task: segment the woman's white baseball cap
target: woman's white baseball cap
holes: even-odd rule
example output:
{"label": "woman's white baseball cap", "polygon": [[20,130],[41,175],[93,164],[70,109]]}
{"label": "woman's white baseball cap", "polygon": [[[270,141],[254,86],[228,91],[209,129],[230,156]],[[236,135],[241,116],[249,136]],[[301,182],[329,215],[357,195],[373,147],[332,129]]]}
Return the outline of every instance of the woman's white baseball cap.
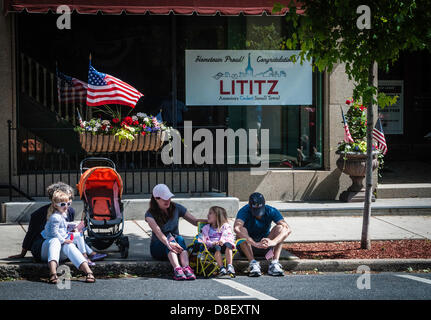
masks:
{"label": "woman's white baseball cap", "polygon": [[174,194],[172,194],[167,185],[163,184],[157,184],[153,189],[152,193],[155,198],[157,198],[159,197],[164,200],[168,200],[174,196]]}

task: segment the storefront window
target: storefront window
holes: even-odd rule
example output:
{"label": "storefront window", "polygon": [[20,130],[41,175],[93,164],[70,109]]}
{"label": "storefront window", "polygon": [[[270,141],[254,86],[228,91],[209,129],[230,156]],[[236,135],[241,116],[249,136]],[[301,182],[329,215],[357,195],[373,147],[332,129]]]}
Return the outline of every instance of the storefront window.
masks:
{"label": "storefront window", "polygon": [[[199,16],[109,15],[86,15],[72,14],[72,30],[59,30],[55,27],[57,18],[55,14],[37,15],[22,13],[17,17],[17,68],[19,92],[18,123],[27,128],[46,127],[55,122],[55,112],[74,126],[76,106],[57,105],[55,83],[44,72],[55,72],[57,63],[59,70],[68,75],[86,81],[88,70],[88,55],[92,53],[92,63],[99,71],[114,75],[132,85],[145,95],[132,112],[144,112],[155,115],[162,109],[163,120],[180,129],[186,121],[191,121],[194,127],[211,128],[258,129],[258,144],[261,137],[259,130],[269,129],[269,155],[270,167],[317,169],[322,168],[322,104],[321,75],[313,72],[312,95],[312,105],[186,105],[186,69],[185,60],[186,50],[279,50],[279,44],[287,32],[284,18],[264,16],[254,17]],[[54,147],[60,147],[62,142],[58,135],[46,134],[40,131],[41,138]],[[68,143],[66,152],[73,154],[80,150],[79,144]],[[41,108],[35,113],[34,101],[26,99],[25,94],[33,99],[37,98]],[[247,168],[251,165],[235,163],[231,168]],[[84,104],[80,107],[88,111]],[[37,30],[31,25],[38,25]]]}
{"label": "storefront window", "polygon": [[[260,143],[260,130],[269,129],[269,155],[270,167],[285,168],[301,168],[318,169],[322,168],[321,103],[321,76],[317,73],[313,73],[313,105],[253,105],[247,106],[241,105],[191,106],[181,103],[185,108],[178,111],[180,115],[178,126],[181,126],[183,120],[192,121],[193,125],[200,126],[225,127],[235,130],[242,129],[258,129],[257,139]],[[185,50],[279,50],[281,41],[286,33],[284,25],[284,18],[276,17],[193,17],[177,17],[177,68],[177,99],[182,102],[186,102],[185,55]],[[250,167],[239,164],[237,160],[235,167]]]}

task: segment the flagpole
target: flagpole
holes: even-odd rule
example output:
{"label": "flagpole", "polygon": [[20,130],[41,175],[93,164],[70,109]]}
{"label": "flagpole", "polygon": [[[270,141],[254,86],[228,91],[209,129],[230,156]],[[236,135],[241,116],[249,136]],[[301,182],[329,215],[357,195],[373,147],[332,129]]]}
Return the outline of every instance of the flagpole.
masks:
{"label": "flagpole", "polygon": [[[86,112],[86,119],[90,119],[92,116],[92,108],[88,108],[88,107],[87,105]],[[91,66],[92,55],[90,51],[89,56],[89,70]],[[86,81],[89,82],[89,79]]]}
{"label": "flagpole", "polygon": [[82,118],[78,108],[76,108],[77,115],[80,126],[82,122]]}
{"label": "flagpole", "polygon": [[61,104],[61,96],[60,98],[61,93],[61,89],[59,89],[59,77],[58,66],[58,62],[56,59],[55,63],[56,67],[55,78],[56,76],[57,89],[58,107],[58,112],[57,112],[61,118],[61,109],[62,111]]}

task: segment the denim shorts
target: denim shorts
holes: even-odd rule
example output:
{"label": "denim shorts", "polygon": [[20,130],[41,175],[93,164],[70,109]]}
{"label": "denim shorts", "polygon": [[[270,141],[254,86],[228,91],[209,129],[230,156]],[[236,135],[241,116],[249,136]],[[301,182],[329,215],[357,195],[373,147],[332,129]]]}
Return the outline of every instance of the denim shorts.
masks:
{"label": "denim shorts", "polygon": [[[157,260],[168,260],[168,254],[170,251],[168,247],[157,238],[156,237],[152,239],[150,246],[150,252],[152,257]],[[175,241],[185,250],[187,249],[183,237],[179,235],[175,237]]]}

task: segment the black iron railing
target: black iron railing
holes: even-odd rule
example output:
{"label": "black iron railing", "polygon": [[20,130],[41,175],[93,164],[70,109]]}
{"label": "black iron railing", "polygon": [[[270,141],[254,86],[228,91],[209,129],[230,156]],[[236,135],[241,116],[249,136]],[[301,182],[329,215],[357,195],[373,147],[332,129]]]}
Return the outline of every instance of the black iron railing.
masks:
{"label": "black iron railing", "polygon": [[[10,201],[18,193],[28,199],[45,196],[46,187],[52,183],[62,181],[74,186],[79,182],[80,174],[79,165],[82,159],[92,156],[106,157],[114,161],[123,180],[124,188],[124,194],[138,194],[148,196],[156,183],[164,183],[169,186],[173,193],[189,194],[216,193],[228,194],[228,167],[226,163],[222,164],[177,164],[165,165],[161,158],[161,151],[155,152],[148,151],[88,154],[80,147],[77,133],[71,128],[13,128],[10,119],[8,123],[9,133],[9,194]],[[16,143],[16,172],[12,171],[13,165],[13,143]],[[215,126],[207,129],[214,130],[221,127]],[[15,131],[15,138],[11,133]],[[194,126],[193,130],[200,128]]]}

